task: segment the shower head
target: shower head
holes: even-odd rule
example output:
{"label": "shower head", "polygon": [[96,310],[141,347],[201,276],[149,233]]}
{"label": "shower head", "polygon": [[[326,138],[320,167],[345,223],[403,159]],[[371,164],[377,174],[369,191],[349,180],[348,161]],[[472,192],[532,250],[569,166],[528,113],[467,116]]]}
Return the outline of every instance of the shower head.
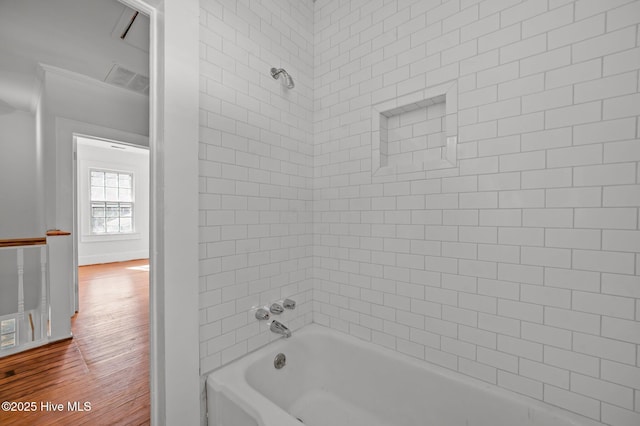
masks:
{"label": "shower head", "polygon": [[271,74],[274,79],[278,79],[281,74],[284,76],[284,80],[287,87],[287,88],[291,89],[295,87],[293,80],[289,74],[282,68],[278,69],[274,68],[271,68]]}

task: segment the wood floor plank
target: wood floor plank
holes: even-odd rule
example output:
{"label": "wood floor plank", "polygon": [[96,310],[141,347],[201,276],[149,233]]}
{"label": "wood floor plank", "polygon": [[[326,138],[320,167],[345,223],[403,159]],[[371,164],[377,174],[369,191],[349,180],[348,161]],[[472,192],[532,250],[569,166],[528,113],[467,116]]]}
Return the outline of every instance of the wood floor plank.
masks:
{"label": "wood floor plank", "polygon": [[[35,402],[37,406],[36,412],[12,412],[0,411],[0,425],[148,425],[150,421],[149,368],[149,306],[148,271],[143,269],[149,260],[144,260],[80,267],[79,272],[79,284],[80,311],[72,320],[73,338],[54,343],[0,359],[0,401]],[[68,402],[89,402],[92,410],[80,412],[68,411]],[[64,411],[47,410],[47,402],[64,405]]]}

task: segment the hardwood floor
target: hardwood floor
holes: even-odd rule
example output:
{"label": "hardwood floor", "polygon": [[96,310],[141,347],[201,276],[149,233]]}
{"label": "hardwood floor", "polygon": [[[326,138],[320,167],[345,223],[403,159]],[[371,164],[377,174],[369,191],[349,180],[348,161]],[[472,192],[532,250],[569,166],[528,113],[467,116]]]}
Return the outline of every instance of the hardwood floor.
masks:
{"label": "hardwood floor", "polygon": [[[149,366],[149,336],[148,271],[143,269],[148,260],[133,261],[81,267],[79,271],[79,289],[80,311],[72,320],[73,338],[0,359],[0,403],[6,401],[35,403],[33,412],[8,412],[0,409],[0,425],[141,425],[150,423]],[[77,402],[82,411],[72,411],[68,404]],[[62,410],[53,411],[57,404],[62,404]]]}

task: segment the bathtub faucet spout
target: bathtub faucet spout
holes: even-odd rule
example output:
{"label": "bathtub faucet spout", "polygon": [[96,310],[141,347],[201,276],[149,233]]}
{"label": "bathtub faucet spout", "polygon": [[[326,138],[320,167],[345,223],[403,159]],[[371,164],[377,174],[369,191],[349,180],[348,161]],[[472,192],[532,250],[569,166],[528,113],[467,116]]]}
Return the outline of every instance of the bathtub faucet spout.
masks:
{"label": "bathtub faucet spout", "polygon": [[291,337],[291,331],[285,325],[280,322],[276,320],[273,320],[270,326],[270,330],[275,333],[280,334],[287,338]]}

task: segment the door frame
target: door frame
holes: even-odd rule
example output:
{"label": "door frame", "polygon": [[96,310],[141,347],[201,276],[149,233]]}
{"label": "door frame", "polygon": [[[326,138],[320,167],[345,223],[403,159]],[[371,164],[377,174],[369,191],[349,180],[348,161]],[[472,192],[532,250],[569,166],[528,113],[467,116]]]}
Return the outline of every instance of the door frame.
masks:
{"label": "door frame", "polygon": [[199,54],[199,0],[118,0],[127,5],[150,16],[150,183],[150,371],[151,421],[152,425],[200,424],[204,419],[200,402],[199,346],[198,206]]}
{"label": "door frame", "polygon": [[66,119],[58,118],[57,123],[63,134],[72,136],[72,162],[73,166],[72,175],[72,198],[73,202],[72,221],[72,249],[73,271],[72,277],[73,291],[71,302],[71,316],[79,311],[78,290],[79,286],[78,275],[78,250],[80,235],[79,229],[78,204],[77,157],[77,137],[85,137],[90,139],[99,140],[109,143],[128,145],[139,148],[149,149],[149,138],[143,135],[123,131],[93,124]]}

